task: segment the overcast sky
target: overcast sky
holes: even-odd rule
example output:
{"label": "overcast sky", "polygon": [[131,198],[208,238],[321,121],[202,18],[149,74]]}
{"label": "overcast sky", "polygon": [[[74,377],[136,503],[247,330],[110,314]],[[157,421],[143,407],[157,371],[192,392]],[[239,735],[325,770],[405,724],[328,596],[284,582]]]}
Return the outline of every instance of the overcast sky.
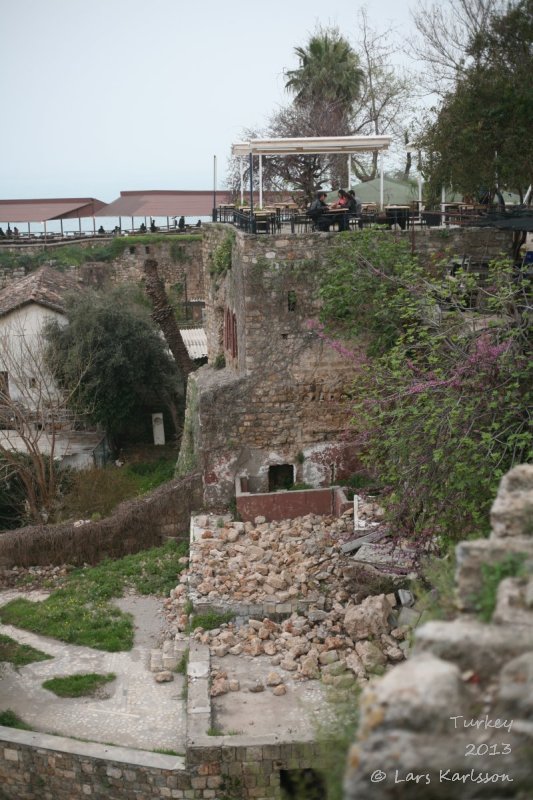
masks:
{"label": "overcast sky", "polygon": [[[0,129],[1,199],[91,196],[110,203],[122,190],[175,189],[210,189],[213,185],[213,156],[217,157],[218,187],[223,185],[231,143],[239,140],[243,128],[264,125],[269,114],[289,99],[284,89],[284,70],[297,65],[293,47],[304,44],[317,25],[337,25],[348,39],[355,40],[358,11],[363,4],[353,0],[229,0],[204,0],[195,3],[186,0],[19,0],[0,0],[2,36],[0,67],[4,88]],[[377,0],[366,7],[370,25],[379,31],[394,25],[398,41],[409,30],[409,11],[417,1]]]}

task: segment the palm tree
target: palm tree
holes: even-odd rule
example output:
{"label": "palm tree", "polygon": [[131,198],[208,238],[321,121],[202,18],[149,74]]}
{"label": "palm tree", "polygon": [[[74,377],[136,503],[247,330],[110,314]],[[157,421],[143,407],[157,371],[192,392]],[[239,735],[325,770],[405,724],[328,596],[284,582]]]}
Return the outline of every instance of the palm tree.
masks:
{"label": "palm tree", "polygon": [[299,67],[286,72],[287,81],[284,87],[295,95],[295,105],[317,107],[329,106],[332,113],[332,123],[338,127],[343,127],[355,102],[360,95],[365,75],[359,64],[359,58],[347,40],[342,37],[337,29],[319,29],[310,39],[306,46],[294,48],[300,63]]}

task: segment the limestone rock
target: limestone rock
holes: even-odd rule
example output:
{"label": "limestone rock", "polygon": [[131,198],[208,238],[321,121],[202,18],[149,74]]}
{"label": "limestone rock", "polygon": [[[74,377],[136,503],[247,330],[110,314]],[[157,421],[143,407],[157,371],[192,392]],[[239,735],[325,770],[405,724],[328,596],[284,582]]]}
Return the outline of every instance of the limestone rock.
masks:
{"label": "limestone rock", "polygon": [[171,682],[175,679],[173,673],[167,670],[164,670],[159,672],[155,673],[154,677],[156,682],[160,683]]}
{"label": "limestone rock", "polygon": [[392,607],[384,594],[366,597],[360,605],[349,607],[345,614],[344,621],[344,626],[348,634],[352,639],[357,640],[366,639],[371,636],[378,636],[383,633],[387,633],[390,627],[388,621],[389,616],[392,610]]}
{"label": "limestone rock", "polygon": [[375,643],[367,640],[356,643],[356,651],[365,670],[370,672],[381,666],[385,665],[387,660],[385,655]]}
{"label": "limestone rock", "polygon": [[502,713],[533,722],[533,651],[530,651],[508,662],[501,671],[499,682],[498,704]]}
{"label": "limestone rock", "polygon": [[273,671],[268,674],[266,680],[266,685],[274,687],[282,683],[282,679],[278,672]]}
{"label": "limestone rock", "polygon": [[504,538],[508,537],[533,536],[533,530],[530,525],[533,517],[533,464],[522,464],[515,467],[502,478],[499,489],[491,510],[492,538]]}
{"label": "limestone rock", "polygon": [[286,686],[284,684],[280,684],[275,686],[272,692],[273,695],[278,696],[282,696],[286,694],[287,690]]}

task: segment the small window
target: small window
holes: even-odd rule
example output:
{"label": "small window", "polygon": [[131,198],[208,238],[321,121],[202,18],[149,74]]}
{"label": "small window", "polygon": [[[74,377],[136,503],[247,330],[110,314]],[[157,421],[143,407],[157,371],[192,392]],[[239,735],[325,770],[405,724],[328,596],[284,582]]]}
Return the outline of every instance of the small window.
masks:
{"label": "small window", "polygon": [[36,389],[37,387],[37,380],[34,376],[30,376],[28,380],[28,387],[31,389]]}
{"label": "small window", "polygon": [[136,254],[135,253],[135,246],[129,246],[129,253],[132,255]]}
{"label": "small window", "polygon": [[150,246],[146,245],[145,248],[145,253],[148,254],[150,253]]}
{"label": "small window", "polygon": [[296,309],[297,300],[296,296],[296,292],[293,290],[289,290],[288,293],[287,297],[288,309],[289,312],[294,312]]}

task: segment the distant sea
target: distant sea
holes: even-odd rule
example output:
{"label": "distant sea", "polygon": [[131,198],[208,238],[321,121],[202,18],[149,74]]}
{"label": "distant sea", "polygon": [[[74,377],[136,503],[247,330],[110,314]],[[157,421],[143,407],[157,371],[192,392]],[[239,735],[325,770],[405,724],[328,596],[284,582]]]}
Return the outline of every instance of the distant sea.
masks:
{"label": "distant sea", "polygon": [[[96,217],[94,223],[96,232],[102,225],[106,233],[112,233],[115,227],[119,225],[119,217]],[[80,221],[76,219],[64,219],[63,224],[63,234],[76,233],[80,231]],[[46,222],[46,233],[61,233],[61,222],[56,220]],[[93,232],[93,218],[81,218],[81,231],[87,233]],[[185,217],[186,224],[195,226],[199,218],[203,223],[210,221],[211,217],[195,217]],[[32,221],[30,230],[32,234],[44,233],[44,224]],[[18,227],[19,231],[24,234],[28,233],[28,223],[12,221],[11,228]],[[122,217],[122,232],[131,230],[131,217]],[[155,223],[157,227],[166,229],[167,217],[154,217]],[[143,220],[143,218],[135,217],[134,222],[137,231]],[[151,218],[147,216],[145,224],[149,231]],[[5,233],[8,224],[0,223]],[[172,216],[169,221],[172,228],[174,223]]]}

